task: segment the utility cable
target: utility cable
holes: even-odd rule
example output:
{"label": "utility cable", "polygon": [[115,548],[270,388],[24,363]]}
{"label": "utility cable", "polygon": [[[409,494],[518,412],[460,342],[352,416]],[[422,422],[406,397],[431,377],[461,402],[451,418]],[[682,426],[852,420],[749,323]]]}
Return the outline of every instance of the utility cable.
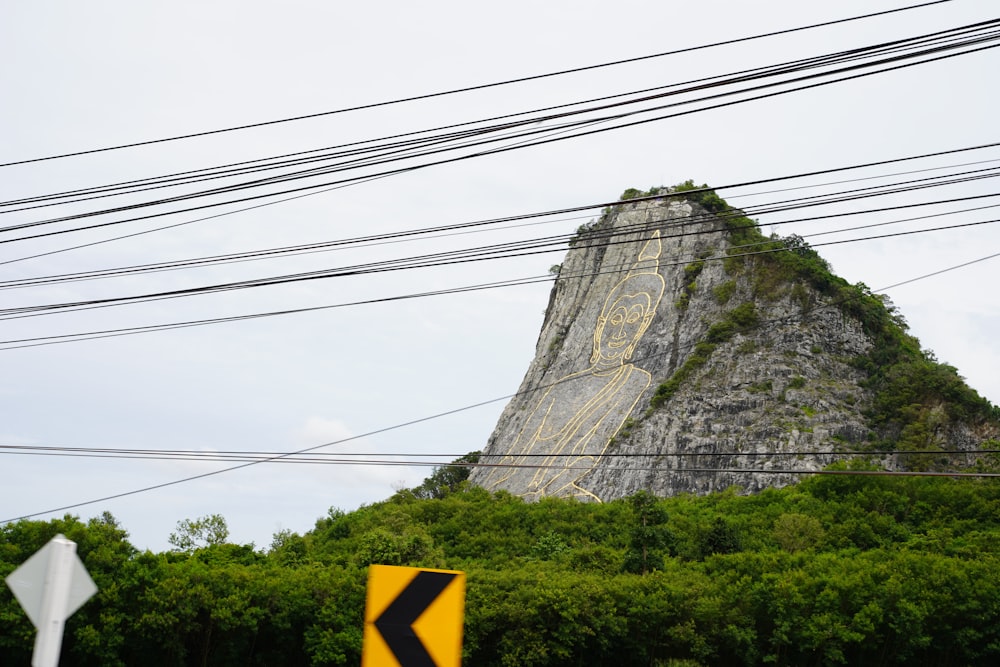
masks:
{"label": "utility cable", "polygon": [[[0,351],[120,336],[239,321],[380,303],[409,299],[477,291],[501,287],[518,286],[557,280],[552,276],[536,276],[512,280],[416,293],[336,304],[234,316],[134,327],[0,341]],[[762,250],[741,252],[724,256],[707,258],[703,261],[723,261],[728,257],[745,257],[789,251],[781,247]],[[858,240],[871,240],[921,232],[917,231],[827,242],[816,246],[841,244]],[[919,278],[928,277],[998,257],[1000,253],[996,253]],[[1000,222],[999,219],[971,224],[984,224]],[[673,263],[680,265],[691,262],[691,258]],[[906,281],[889,287],[897,287],[912,281]],[[566,280],[579,276],[566,276]]]}
{"label": "utility cable", "polygon": [[[29,316],[27,312],[36,314],[156,300],[305,281],[408,269],[436,267],[492,259],[506,259],[541,253],[562,252],[574,235],[559,235],[423,255],[297,274],[292,274],[147,294],[34,306],[0,309],[0,319]],[[1000,176],[1000,171],[990,169],[948,174],[838,192],[835,201],[828,195],[799,198],[760,207],[755,213],[791,210],[805,206],[827,205],[833,201],[840,202],[860,198],[911,191],[912,189],[964,182],[959,176],[982,178]],[[913,233],[952,229],[994,222],[987,221],[980,223],[969,223],[938,227]],[[869,240],[905,234],[899,233],[856,240]],[[622,236],[623,230],[612,230],[615,235]],[[663,196],[676,196],[686,194],[682,192]],[[824,201],[816,199],[821,196],[828,198]],[[885,191],[873,194],[878,188]],[[626,240],[613,241],[608,243],[620,243]],[[830,243],[851,242],[849,240]]]}
{"label": "utility cable", "polygon": [[[231,264],[335,251],[350,247],[368,248],[381,245],[440,239],[462,235],[479,234],[489,231],[507,231],[516,228],[585,219],[590,216],[578,216],[510,225],[489,229],[472,228],[459,231],[441,231],[419,236],[415,239],[402,235],[391,234],[354,241],[329,241],[211,256],[62,274],[11,279],[0,282],[0,290],[6,290],[67,284],[95,280],[128,277],[145,274]],[[767,222],[766,227],[775,228],[790,224],[877,213],[915,207],[933,206],[965,200],[965,197],[937,200],[912,204],[873,208]],[[807,235],[808,240],[822,236],[978,211],[1000,207],[1000,203],[979,206],[850,227],[845,227]],[[702,232],[691,232],[683,234],[671,234],[670,239]],[[747,216],[761,214],[751,211],[742,211]],[[696,223],[701,216],[696,216],[689,221]],[[449,226],[448,229],[459,228],[465,225]],[[1000,196],[1000,192],[986,196]]]}
{"label": "utility cable", "polygon": [[[438,419],[513,398],[521,394],[538,391],[539,387],[533,387],[524,391],[479,402],[360,434],[278,455],[265,460],[247,462],[200,474],[177,479],[166,482],[76,503],[1,520],[0,523],[7,523],[45,514],[61,512],[101,502],[105,502],[227,473],[271,461],[312,452],[328,447]],[[922,476],[976,477],[1000,477],[998,473],[937,473],[874,471],[804,471],[784,471],[788,474],[836,474]],[[998,253],[909,279],[878,290],[883,291],[975,264],[1000,255]],[[745,471],[752,474],[777,472],[772,470],[751,470]],[[725,470],[715,469],[716,472],[732,472]],[[699,472],[693,469],[685,472]]]}
{"label": "utility cable", "polygon": [[[957,53],[947,53],[915,62],[908,62],[872,72],[852,74],[830,81],[822,81],[784,90],[758,95],[748,98],[621,124],[578,132],[570,135],[542,138],[515,146],[501,147],[375,174],[384,175],[409,172],[416,169],[565,140],[661,120],[691,113],[775,96],[894,70],[997,47],[993,44]],[[194,198],[257,187],[263,183],[251,182],[219,189],[194,193],[128,206],[76,214],[4,227],[0,231],[9,231],[131,210],[138,208],[175,203]],[[338,181],[302,186],[297,188],[143,216],[119,221],[9,239],[8,242],[57,234],[158,217],[320,188],[335,184],[350,182],[361,177],[352,177]],[[912,58],[956,47],[952,46],[930,49],[924,52],[885,59],[877,62],[851,66],[828,72],[803,76],[798,78],[705,97],[701,101],[715,100],[737,94],[761,90],[838,74],[847,74],[859,69],[889,64],[904,58]],[[586,125],[613,120],[622,120],[630,116],[665,110],[688,101],[578,122]],[[525,137],[551,132],[549,128],[524,131]],[[970,42],[995,41],[1000,35],[1000,31]],[[370,161],[369,165],[388,164],[395,159]],[[426,155],[452,150],[447,148],[428,151]],[[498,139],[488,139],[478,143],[482,145],[494,143]],[[329,168],[321,173],[333,173],[343,168]],[[309,178],[321,174],[310,172]],[[985,23],[995,24],[999,20]]]}
{"label": "utility cable", "polygon": [[934,0],[903,7],[775,31],[659,53],[517,78],[397,99],[280,119],[131,143],[1,163],[0,168],[36,162],[52,160],[169,142],[274,125],[422,100],[497,87],[611,67],[734,44],[840,24],[922,8],[945,3],[952,0]]}
{"label": "utility cable", "polygon": [[[212,462],[235,461],[252,461],[283,463],[334,465],[387,465],[476,466],[475,462],[453,462],[468,453],[432,453],[312,452],[307,455],[282,456],[286,452],[249,450],[212,450],[136,448],[80,447],[32,445],[0,445],[0,455],[45,456],[81,458],[99,458],[123,460],[174,460]],[[727,451],[675,452],[656,453],[656,456],[671,459],[736,456],[750,458],[775,457],[824,457],[863,456],[868,457],[925,456],[931,453],[942,456],[952,455],[972,458],[1000,454],[1000,449],[985,449],[953,451],[862,449],[832,449],[828,450],[799,450],[731,452]],[[649,457],[647,452],[606,452],[592,455],[599,459],[620,459]],[[552,454],[542,453],[519,454],[518,458],[536,459],[549,458]]]}
{"label": "utility cable", "polygon": [[[835,181],[817,184],[778,189],[735,196],[735,201],[741,198],[784,192],[794,190],[808,189],[854,182],[884,178],[894,176],[921,173],[959,166],[969,166],[996,162],[996,160],[983,160],[953,165],[949,165],[941,167],[934,167],[929,169],[913,170],[846,180]],[[0,265],[12,263],[40,257],[99,244],[110,241],[117,240],[147,233],[203,220],[197,219],[168,226],[127,235],[63,249],[46,252],[24,257],[0,261]],[[421,230],[417,230],[417,234],[421,234],[452,229],[461,229],[467,226],[490,225],[521,218],[516,217],[499,218],[490,220],[467,223],[459,223],[455,225],[443,226]],[[953,152],[958,152],[995,146],[995,143],[983,146],[959,149],[955,151],[947,151],[940,153],[898,159],[893,161],[921,159],[927,157],[947,154]],[[364,243],[377,240],[373,239],[356,239],[339,242],[328,242],[333,244]],[[771,182],[775,180],[795,179],[813,174],[785,176],[778,179],[770,179],[766,182]],[[839,171],[872,166],[872,164],[841,168],[832,171]],[[541,212],[533,215],[537,217],[542,217],[556,214],[552,212]],[[741,186],[736,185],[714,188],[718,190],[728,190]],[[268,249],[253,252],[264,254],[269,253],[273,250],[279,251],[284,249]],[[244,258],[234,256],[230,256],[231,259],[238,261]],[[302,246],[303,250],[308,251],[314,249]],[[201,260],[188,260],[193,263],[197,262],[201,264]],[[592,208],[600,208],[602,204],[596,204]],[[287,249],[294,254],[297,250]],[[734,199],[731,195],[730,200]],[[231,213],[219,214],[226,215]]]}
{"label": "utility cable", "polygon": [[[480,256],[461,256],[444,259],[428,260],[413,264],[388,265],[384,263],[374,266],[361,266],[332,271],[318,271],[311,274],[282,276],[268,279],[261,279],[125,297],[116,297],[38,306],[26,306],[0,309],[0,321],[113,306],[127,305],[236,290],[288,284],[306,281],[397,271],[447,266],[489,260],[507,259],[565,251],[565,242],[557,241],[514,251],[509,250],[502,254],[480,253]],[[810,245],[816,247],[884,239],[919,234],[968,228],[1000,222],[1000,218],[986,220],[840,240],[822,242]],[[719,257],[707,257],[705,261],[721,261],[727,258],[785,251],[781,249],[757,251]],[[664,263],[663,266],[690,264],[691,258],[681,261]],[[601,244],[605,246],[628,242],[623,240]],[[1,345],[16,341],[0,341]],[[768,244],[768,240],[755,245]],[[357,303],[343,305],[361,305]]]}
{"label": "utility cable", "polygon": [[[421,135],[577,106],[675,88],[682,90],[620,102],[612,106],[619,106],[681,93],[815,68],[871,56],[877,53],[886,54],[916,45],[942,34],[934,33],[918,40],[909,39],[798,60],[661,86],[499,116],[324,148],[154,177],[45,195],[39,195],[0,203],[0,208],[31,203],[46,202],[45,206],[69,203],[181,185],[273,169],[283,168],[340,157],[364,154],[354,147],[410,137],[404,142],[383,143],[368,150],[408,147],[411,151],[415,146],[472,137],[481,134],[535,124],[575,114],[594,111],[611,106],[594,107],[569,114],[563,113],[552,116],[532,117],[522,121],[421,139],[411,138]],[[0,214],[29,209],[22,208],[5,211],[0,210]],[[704,84],[711,81],[716,83],[690,88],[695,84]],[[67,197],[92,195],[77,200]]]}

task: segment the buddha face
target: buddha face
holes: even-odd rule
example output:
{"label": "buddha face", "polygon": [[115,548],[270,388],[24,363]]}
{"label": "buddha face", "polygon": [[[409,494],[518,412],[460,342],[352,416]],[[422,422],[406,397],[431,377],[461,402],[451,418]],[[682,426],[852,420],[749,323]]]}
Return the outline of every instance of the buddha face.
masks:
{"label": "buddha face", "polygon": [[616,361],[620,363],[630,357],[635,345],[648,326],[652,318],[650,296],[646,293],[620,295],[607,307],[599,318],[595,332],[595,346],[593,362],[599,361],[603,364]]}

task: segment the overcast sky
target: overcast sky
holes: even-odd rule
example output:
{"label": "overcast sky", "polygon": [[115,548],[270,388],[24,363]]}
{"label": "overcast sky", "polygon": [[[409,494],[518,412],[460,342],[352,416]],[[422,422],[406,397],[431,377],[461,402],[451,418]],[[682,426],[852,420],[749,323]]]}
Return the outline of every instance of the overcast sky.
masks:
{"label": "overcast sky", "polygon": [[[510,2],[489,6],[453,1],[340,3],[231,1],[154,3],[64,1],[4,4],[0,11],[0,162],[4,163],[310,114],[648,55],[904,6],[900,1],[792,2]],[[0,350],[0,445],[287,452],[379,431],[320,451],[401,455],[442,454],[445,461],[484,446],[497,417],[531,359],[550,283],[374,304],[67,344]],[[357,237],[613,201],[623,190],[693,180],[718,186],[996,142],[1000,51],[988,50],[917,67],[560,142],[423,169],[252,210],[75,250],[67,248],[203,217],[194,213],[78,233],[0,243],[0,281]],[[325,147],[690,80],[913,36],[993,18],[997,5],[986,0],[956,0],[884,17],[509,86],[193,139],[0,168],[2,201]],[[891,290],[890,285],[1000,252],[1000,227],[989,225],[818,248],[839,275],[890,295],[921,342],[993,402],[1000,402],[1000,358],[993,340],[1000,320],[996,258]],[[125,525],[137,547],[164,550],[177,521],[217,513],[227,517],[233,541],[266,547],[277,530],[307,531],[331,506],[351,510],[421,482],[428,468],[272,463],[72,509],[84,519],[109,510]],[[326,280],[0,322],[2,341],[344,303],[545,274],[563,255],[559,252],[508,260]],[[572,231],[595,214],[585,211],[528,227],[126,278],[0,291],[0,308],[153,292],[311,270]],[[0,453],[0,521],[45,511],[221,469],[226,463],[55,457]],[[750,195],[767,190],[989,160],[963,169],[995,168],[997,148],[799,182],[719,192],[737,207],[776,201],[795,193]],[[889,231],[815,233],[907,216],[896,215],[774,226],[796,214],[760,215],[765,232],[798,233],[815,244]],[[871,207],[998,192],[988,180],[868,202]],[[90,210],[91,202],[0,215],[0,227]],[[891,227],[895,230],[989,220],[998,208]],[[487,401],[480,407],[397,429],[388,428]]]}

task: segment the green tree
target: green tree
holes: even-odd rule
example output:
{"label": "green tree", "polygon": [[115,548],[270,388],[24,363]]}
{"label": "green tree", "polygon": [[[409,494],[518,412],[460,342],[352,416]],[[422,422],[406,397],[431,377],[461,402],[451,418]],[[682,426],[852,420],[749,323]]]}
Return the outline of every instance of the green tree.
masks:
{"label": "green tree", "polygon": [[191,552],[197,549],[214,545],[225,544],[230,533],[224,517],[218,514],[213,514],[194,520],[187,519],[177,522],[177,533],[171,533],[167,542],[173,546],[175,551],[186,552]]}
{"label": "green tree", "polygon": [[641,491],[627,498],[633,512],[633,525],[624,564],[625,571],[634,573],[645,574],[652,570],[662,569],[664,559],[673,547],[673,535],[667,526],[668,514],[657,497],[646,491]]}
{"label": "green tree", "polygon": [[417,499],[440,499],[460,489],[471,473],[472,466],[478,462],[481,452],[475,451],[457,458],[449,465],[435,468],[432,474],[424,480],[422,484],[409,490]]}
{"label": "green tree", "polygon": [[782,515],[775,521],[773,530],[774,538],[783,549],[792,553],[818,547],[823,539],[825,533],[820,522],[814,517],[798,513],[787,513]]}

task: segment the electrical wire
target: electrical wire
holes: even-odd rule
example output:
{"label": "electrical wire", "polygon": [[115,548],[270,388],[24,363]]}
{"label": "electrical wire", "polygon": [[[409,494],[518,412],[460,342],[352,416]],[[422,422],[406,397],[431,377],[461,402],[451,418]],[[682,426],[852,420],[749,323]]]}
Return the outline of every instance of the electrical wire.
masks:
{"label": "electrical wire", "polygon": [[[232,466],[102,497],[1,520],[0,523],[7,523],[45,514],[65,511],[89,505],[127,497],[214,476],[281,459],[313,452],[328,447],[435,420],[513,398],[520,395],[538,391],[545,387],[531,387],[525,390],[468,405],[333,441],[273,456],[266,459],[245,462]],[[908,476],[934,476],[991,478],[1000,477],[999,473],[878,471],[818,470],[786,471],[770,469],[744,469],[739,471],[720,469],[691,469],[679,469],[672,472],[719,474],[723,472],[744,472],[748,474],[790,474],[794,475],[837,474]],[[1000,252],[899,282],[877,290],[885,291],[961,268],[999,256]],[[777,319],[759,324],[758,328],[781,320]],[[823,307],[835,307],[837,303],[833,302]]]}
{"label": "electrical wire", "polygon": [[[543,253],[563,252],[574,238],[573,234],[559,235],[428,254],[309,272],[276,276],[138,295],[0,309],[0,319],[18,318],[116,305],[121,305],[307,281],[385,272],[447,266],[477,261],[508,259]],[[781,211],[912,191],[918,189],[965,182],[969,179],[1000,177],[1000,170],[993,168],[940,175],[781,201],[754,207],[752,214]],[[972,223],[963,223],[913,231],[828,242],[819,245],[827,245],[990,224],[997,221],[989,220]],[[612,244],[628,242],[623,235],[629,229],[616,229],[611,231],[618,239],[614,240],[604,232],[604,243]],[[658,196],[662,198],[680,196],[684,192]],[[708,232],[680,232],[684,235]],[[592,240],[599,237],[591,234],[587,237]],[[697,221],[686,218],[686,224]],[[667,218],[652,222],[668,222]]]}
{"label": "electrical wire", "polygon": [[[110,238],[7,260],[0,261],[0,265],[8,264],[52,255],[102,244],[177,227],[276,204],[336,189],[343,186],[335,186],[325,190],[297,195],[276,201],[263,203],[231,211],[216,214],[165,226]],[[860,169],[971,151],[982,150],[1000,145],[1000,143],[988,143],[980,145],[903,157],[851,166],[804,173],[788,177],[778,177],[751,182],[734,184],[717,188],[719,190],[728,190],[750,185],[764,184],[794,178],[805,178],[820,175],[826,175],[856,169]],[[641,201],[650,198],[638,198],[632,201]],[[383,177],[372,177],[371,181]],[[566,208],[559,212],[568,212]],[[548,212],[547,214],[554,214],[558,212]]]}
{"label": "electrical wire", "polygon": [[[564,113],[554,116],[533,116],[539,113],[653,92],[681,88],[665,94],[670,96],[694,90],[763,78],[774,75],[807,70],[837,62],[847,62],[876,53],[887,54],[903,48],[900,44],[911,45],[915,42],[911,38],[865,48],[819,56],[650,88],[493,117],[324,148],[201,169],[53,194],[28,197],[0,203],[0,208],[30,203],[49,202],[44,206],[69,203],[107,196],[115,196],[232,176],[242,173],[250,173],[305,164],[338,157],[363,155],[365,151],[355,148],[366,144],[379,144],[378,150],[406,148],[412,150],[415,146],[439,144],[448,140],[465,139],[485,133],[502,130],[507,131],[518,126],[533,125],[569,115]],[[518,123],[465,130],[461,132],[386,144],[382,142],[514,118],[521,116],[532,116]],[[572,113],[590,112],[624,104],[620,102],[609,106],[593,107]],[[661,97],[649,95],[624,102],[629,104]],[[692,89],[693,84],[704,84],[710,81],[716,82],[710,86],[702,85]],[[29,210],[21,207],[0,213]],[[80,199],[66,199],[72,196],[80,197],[84,195],[95,195]],[[286,158],[310,155],[292,160]]]}
{"label": "electrical wire", "polygon": [[[454,294],[553,281],[558,279],[550,275],[529,277],[511,280],[378,298],[344,303],[234,316],[124,328],[0,341],[0,351],[120,336],[248,320],[356,306],[410,299]],[[1000,253],[994,253],[956,266],[893,285],[886,289],[897,287],[929,277],[998,257]],[[783,247],[756,251],[738,252],[726,257],[742,257],[789,251]],[[844,243],[851,240],[830,241],[820,245],[830,245]],[[724,257],[715,257],[704,261],[721,261]],[[692,260],[674,262],[681,265]],[[566,276],[565,279],[584,276]],[[890,234],[883,237],[891,237],[899,234]],[[870,237],[865,240],[882,237]]]}
{"label": "electrical wire", "polygon": [[[285,452],[248,450],[202,450],[180,449],[79,447],[31,445],[0,445],[0,455],[15,455],[118,459],[125,460],[172,460],[214,462],[237,461],[258,461],[268,463],[284,463],[338,465],[347,464],[370,465],[417,465],[475,467],[476,462],[454,462],[465,453],[427,453],[313,452],[308,455],[281,456]],[[725,457],[732,456],[750,458],[773,457],[799,457],[854,456],[877,457],[929,455],[975,457],[1000,454],[1000,449],[956,450],[929,451],[925,450],[868,450],[835,449],[831,450],[788,450],[777,452],[749,451],[673,452],[657,453],[656,457],[683,459],[706,457]],[[618,459],[647,457],[651,455],[643,452],[615,452],[594,454],[597,459]],[[551,454],[519,454],[518,458],[539,459],[551,457]],[[563,467],[547,465],[543,467]],[[441,459],[429,461],[424,459]]]}
{"label": "electrical wire", "polygon": [[[349,247],[368,247],[412,241],[507,230],[523,226],[548,224],[583,219],[588,216],[555,219],[497,227],[514,220],[549,217],[554,213],[543,212],[453,224],[360,237],[218,255],[95,270],[73,273],[0,280],[0,290],[68,283],[142,274],[271,259],[339,250]],[[965,166],[997,163],[1000,159],[994,159],[877,175],[810,185],[776,189],[728,198],[737,202],[740,198],[874,180]],[[830,214],[806,218],[798,218],[790,221],[768,222],[770,227],[811,220],[828,219]],[[990,205],[895,221],[901,222],[994,207]],[[862,215],[886,210],[886,208],[845,212],[836,216]],[[958,201],[954,198],[921,203],[916,206],[927,206]],[[847,231],[869,228],[871,224],[840,230]],[[747,209],[745,215],[761,215],[751,209]],[[608,204],[594,204],[590,209],[598,209]],[[725,186],[715,190],[728,190]],[[879,223],[883,225],[896,223]]]}
{"label": "electrical wire", "polygon": [[0,164],[0,168],[18,165],[150,145],[286,123],[416,101],[555,77],[627,64],[761,39],[903,12],[945,3],[952,0],[933,0],[903,7],[764,33],[659,53],[517,78],[403,98],[310,114],[170,137],[60,154],[9,162]]}
{"label": "electrical wire", "polygon": [[[1000,39],[1000,31],[994,31],[959,43],[930,47],[922,51],[890,57],[875,62],[849,66],[835,70],[708,96],[695,101],[708,101],[789,84],[809,81],[819,77],[846,74],[838,79],[807,84],[791,89],[761,94],[749,98],[715,104],[695,110],[699,111],[766,98],[908,67],[1000,46],[995,44],[961,52],[927,57],[936,53]],[[0,232],[5,232],[133,210],[153,206],[178,203],[182,201],[250,189],[265,185],[328,174],[355,168],[338,166],[302,174],[245,183],[120,207],[80,213],[49,219],[23,223],[0,228]],[[447,158],[378,173],[374,175],[386,175],[404,173],[418,169],[544,144],[686,115],[694,111],[688,110],[620,124],[612,126],[579,131],[574,134],[535,139],[512,146],[498,147],[456,157]],[[116,221],[24,236],[3,241],[12,242],[131,222],[316,189],[349,182],[373,176],[369,174],[269,193],[250,196]],[[603,123],[613,120],[623,120],[634,115],[660,111],[691,102],[686,101],[571,123],[570,127]],[[888,66],[881,70],[849,74],[860,69],[889,64],[916,57],[925,57],[924,60]],[[550,128],[524,130],[522,137],[552,133]],[[366,166],[380,165],[398,161],[396,157],[366,161]],[[456,149],[452,147],[429,150],[420,155],[427,156]],[[974,25],[990,26],[1000,25],[1000,18]],[[472,145],[483,146],[501,139],[493,138],[480,141]]]}
{"label": "electrical wire", "polygon": [[[7,320],[114,306],[126,305],[235,290],[287,284],[322,279],[462,264],[487,260],[508,259],[544,253],[565,252],[564,242],[560,241],[553,247],[542,249],[534,248],[494,255],[483,252],[479,256],[452,258],[409,264],[387,265],[383,262],[375,266],[360,265],[332,272],[326,271],[241,282],[149,294],[132,297],[116,297],[38,306],[28,306],[0,309],[0,320]],[[909,235],[966,228],[1000,222],[1000,217],[995,219],[898,232],[818,243],[814,247],[883,239]],[[710,257],[703,261],[722,261],[728,258],[785,251],[785,249],[768,250],[731,254],[724,257]],[[691,262],[691,257],[681,260],[660,264],[666,266],[682,265]],[[605,241],[604,246],[619,244],[627,241]],[[356,302],[348,305],[359,305],[366,302]],[[10,341],[0,341],[1,345]]]}

